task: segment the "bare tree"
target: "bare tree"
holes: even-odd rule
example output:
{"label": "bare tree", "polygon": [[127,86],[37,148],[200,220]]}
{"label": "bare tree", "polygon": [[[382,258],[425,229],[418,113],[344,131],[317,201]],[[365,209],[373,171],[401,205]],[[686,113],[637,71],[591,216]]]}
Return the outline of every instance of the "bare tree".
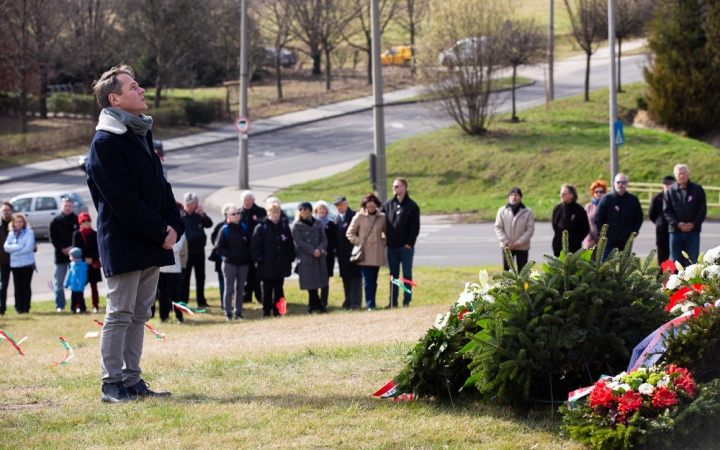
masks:
{"label": "bare tree", "polygon": [[313,62],[312,75],[321,75],[322,44],[320,23],[322,16],[322,0],[289,0],[293,13],[293,22],[291,30],[293,37],[304,43],[307,47],[307,49],[300,50],[309,55]]}
{"label": "bare tree", "polygon": [[[414,50],[419,21],[424,17],[428,9],[429,0],[404,0],[405,10],[403,14],[398,14],[397,19],[398,24],[409,33],[410,40],[410,44],[413,50],[413,56],[414,54]],[[414,58],[412,59],[412,72],[415,73],[416,69]]]}
{"label": "bare tree", "polygon": [[[621,75],[621,67],[622,45],[623,40],[633,37],[642,35],[645,25],[651,18],[654,7],[652,0],[615,0],[615,36],[618,44],[617,61],[617,88],[618,92],[622,92]],[[607,29],[607,14],[601,14],[602,26]],[[608,0],[603,0],[601,7],[602,11],[607,11]]]}
{"label": "bare tree", "polygon": [[160,107],[162,89],[172,81],[173,73],[181,64],[188,65],[193,58],[201,55],[208,46],[208,30],[212,28],[205,20],[209,15],[207,9],[208,3],[191,0],[130,0],[126,2],[127,18],[124,23],[130,31],[140,38],[151,51],[155,65],[156,73],[154,107]]}
{"label": "bare tree", "polygon": [[40,0],[12,0],[0,3],[0,20],[3,29],[1,34],[7,41],[8,51],[1,56],[4,64],[11,68],[15,79],[15,89],[19,94],[19,126],[21,134],[27,133],[27,117],[29,109],[29,98],[32,83],[36,83],[39,96],[39,107],[42,118],[47,119],[46,94],[48,79],[48,72],[57,55],[56,48],[61,30],[64,24],[60,11],[65,6],[62,1]]}
{"label": "bare tree", "polygon": [[[431,96],[439,99],[444,109],[468,135],[483,135],[487,132],[494,107],[490,97],[495,83],[493,75],[505,64],[502,55],[502,35],[507,12],[506,2],[499,0],[431,0],[430,7],[431,22],[427,33],[423,33],[418,54],[420,73],[426,82],[426,90]],[[438,68],[438,60],[443,64]]]}
{"label": "bare tree", "polygon": [[[122,0],[71,0],[65,12],[65,17],[70,31],[64,38],[61,44],[62,52],[66,56],[61,63],[60,67],[68,73],[81,79],[85,93],[92,92],[91,87],[93,82],[102,72],[118,62],[117,43],[119,39],[118,21],[118,10]],[[99,105],[93,101],[94,115],[99,114]]]}
{"label": "bare tree", "polygon": [[570,0],[564,0],[571,23],[573,37],[586,54],[586,67],[584,91],[584,100],[589,102],[589,87],[590,61],[592,54],[594,54],[598,46],[607,36],[607,26],[603,27],[602,10],[599,0],[574,0],[574,10],[571,6]]}
{"label": "bare tree", "polygon": [[279,100],[283,99],[282,87],[281,56],[282,51],[291,39],[292,15],[292,11],[289,0],[264,0],[261,4],[262,11],[261,14],[265,19],[263,23],[262,30],[268,40],[272,42],[275,53],[274,63],[276,74],[276,81],[277,95]]}
{"label": "bare tree", "polygon": [[344,0],[322,0],[323,15],[323,19],[320,23],[320,36],[323,50],[325,54],[326,82],[326,91],[331,91],[331,54],[344,39],[346,27],[350,21],[354,20],[360,12],[360,10],[355,3]]}
{"label": "bare tree", "polygon": [[527,19],[523,20],[518,20],[511,23],[508,21],[502,36],[502,56],[506,64],[512,67],[512,117],[511,119],[514,123],[520,121],[516,115],[516,94],[515,96],[517,68],[524,65],[534,65],[542,62],[546,54],[546,37],[544,31],[536,24],[534,19]]}
{"label": "bare tree", "polygon": [[[370,1],[366,0],[348,0],[353,2],[358,12],[355,20],[350,25],[344,34],[346,42],[351,46],[367,54],[368,60],[367,72],[368,84],[372,84],[372,60],[371,56],[372,48],[372,32],[370,10]],[[399,0],[379,0],[380,26],[380,35],[382,36],[386,28],[395,16],[399,9]],[[359,33],[362,39],[362,43],[354,42],[352,37]]]}

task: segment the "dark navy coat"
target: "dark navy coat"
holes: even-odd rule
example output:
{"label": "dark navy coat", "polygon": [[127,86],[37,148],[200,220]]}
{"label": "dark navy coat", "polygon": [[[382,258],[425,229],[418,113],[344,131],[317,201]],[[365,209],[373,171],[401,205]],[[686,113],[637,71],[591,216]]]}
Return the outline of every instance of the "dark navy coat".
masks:
{"label": "dark navy coat", "polygon": [[276,225],[266,217],[260,220],[253,233],[251,241],[252,260],[258,264],[256,274],[261,279],[278,279],[287,277],[291,275],[292,263],[296,256],[292,232],[287,222],[280,219]]}
{"label": "dark navy coat", "polygon": [[[148,153],[137,135],[129,130],[121,135],[99,130],[93,140],[87,164],[87,181],[93,201],[98,213],[97,224],[97,234],[101,262],[106,277],[174,264],[173,250],[161,248],[167,234],[166,229],[169,224],[181,237],[185,228],[170,185],[165,178],[159,156],[154,152]],[[148,131],[146,138],[149,148],[153,149],[152,133]]]}

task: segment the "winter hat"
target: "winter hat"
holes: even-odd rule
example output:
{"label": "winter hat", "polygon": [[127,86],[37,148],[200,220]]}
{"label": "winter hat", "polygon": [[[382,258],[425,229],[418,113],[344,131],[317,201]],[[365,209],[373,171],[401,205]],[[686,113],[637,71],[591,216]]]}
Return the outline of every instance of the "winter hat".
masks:
{"label": "winter hat", "polygon": [[193,202],[194,201],[198,198],[196,193],[192,192],[188,192],[184,194],[184,203],[188,204]]}
{"label": "winter hat", "polygon": [[664,176],[662,180],[662,184],[673,183],[677,182],[676,181],[676,180],[673,176],[669,175],[668,176]]}
{"label": "winter hat", "polygon": [[85,212],[83,212],[78,215],[78,223],[81,224],[82,224],[83,221],[87,220],[91,220],[89,213]]}
{"label": "winter hat", "polygon": [[265,201],[267,207],[273,203],[278,203],[279,205],[283,205],[277,197],[268,197]]}
{"label": "winter hat", "polygon": [[73,247],[70,251],[69,254],[73,259],[77,259],[78,260],[82,258],[82,251],[81,249],[77,247]]}
{"label": "winter hat", "polygon": [[518,187],[512,187],[508,193],[508,196],[513,193],[515,193],[519,195],[521,197],[523,196],[522,193],[521,189]]}
{"label": "winter hat", "polygon": [[305,209],[312,211],[312,205],[310,202],[304,201],[299,203],[297,208],[298,210]]}
{"label": "winter hat", "polygon": [[338,196],[333,202],[334,205],[338,205],[339,204],[347,201],[345,196]]}

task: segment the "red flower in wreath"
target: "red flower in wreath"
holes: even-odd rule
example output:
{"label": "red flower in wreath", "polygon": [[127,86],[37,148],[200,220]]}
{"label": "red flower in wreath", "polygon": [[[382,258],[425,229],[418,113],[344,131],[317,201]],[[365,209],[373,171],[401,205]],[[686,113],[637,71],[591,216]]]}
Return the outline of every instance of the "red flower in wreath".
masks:
{"label": "red flower in wreath", "polygon": [[665,387],[660,387],[654,392],[652,403],[653,407],[662,408],[666,408],[674,405],[678,403],[677,399],[676,394]]}
{"label": "red flower in wreath", "polygon": [[595,383],[593,390],[590,395],[589,402],[590,400],[590,407],[594,407],[600,405],[604,406],[609,408],[613,406],[615,399],[612,394],[612,390],[606,387],[604,379]]}
{"label": "red flower in wreath", "polygon": [[680,374],[682,378],[683,377],[690,377],[690,373],[688,369],[679,367],[675,365],[668,365],[666,368],[666,374],[670,375],[676,373]]}
{"label": "red flower in wreath", "polygon": [[466,308],[461,312],[458,315],[458,320],[461,321],[463,320],[464,316],[470,312],[470,310]]}
{"label": "red flower in wreath", "polygon": [[618,406],[618,410],[626,414],[639,410],[639,409],[642,404],[642,395],[638,393],[631,390],[619,397]]}
{"label": "red flower in wreath", "polygon": [[684,391],[692,397],[696,396],[695,395],[695,387],[696,387],[695,383],[690,376],[682,376],[672,381],[677,389],[680,389]]}
{"label": "red flower in wreath", "polygon": [[683,302],[687,299],[687,295],[694,293],[694,292],[701,293],[706,286],[702,284],[695,284],[691,287],[685,286],[680,289],[676,292],[670,297],[670,301],[666,307],[666,309],[668,312],[672,310],[672,308],[678,304]]}

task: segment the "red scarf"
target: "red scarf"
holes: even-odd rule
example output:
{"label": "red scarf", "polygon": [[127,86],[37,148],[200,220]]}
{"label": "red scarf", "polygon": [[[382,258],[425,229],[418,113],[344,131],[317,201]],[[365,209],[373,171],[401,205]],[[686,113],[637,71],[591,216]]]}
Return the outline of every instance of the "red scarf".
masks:
{"label": "red scarf", "polygon": [[86,246],[87,244],[87,240],[89,235],[93,232],[92,228],[88,228],[86,229],[81,227],[79,230]]}

